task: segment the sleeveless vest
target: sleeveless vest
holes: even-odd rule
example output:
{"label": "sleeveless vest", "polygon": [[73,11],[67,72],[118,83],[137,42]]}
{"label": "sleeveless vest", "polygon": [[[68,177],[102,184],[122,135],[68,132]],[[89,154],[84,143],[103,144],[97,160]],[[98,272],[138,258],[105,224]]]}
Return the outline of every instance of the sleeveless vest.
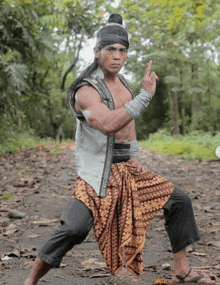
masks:
{"label": "sleeveless vest", "polygon": [[[105,197],[111,170],[114,142],[114,136],[107,136],[89,124],[85,119],[82,113],[75,110],[75,96],[78,89],[83,86],[89,85],[96,89],[100,96],[102,103],[106,105],[111,110],[115,109],[113,98],[107,86],[104,81],[104,75],[99,67],[95,72],[92,73],[90,78],[85,78],[81,84],[76,87],[70,103],[70,106],[75,116],[76,120],[75,149],[75,159],[77,174],[84,180],[93,187],[98,196]],[[132,94],[132,90],[131,88],[123,76],[119,74],[118,77],[125,86]]]}

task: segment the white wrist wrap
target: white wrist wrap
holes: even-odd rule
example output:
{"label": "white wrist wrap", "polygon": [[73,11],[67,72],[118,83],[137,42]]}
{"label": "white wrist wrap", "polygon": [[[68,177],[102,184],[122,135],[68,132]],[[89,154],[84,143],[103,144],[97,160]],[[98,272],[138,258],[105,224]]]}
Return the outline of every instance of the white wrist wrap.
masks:
{"label": "white wrist wrap", "polygon": [[130,141],[130,156],[131,158],[133,157],[137,157],[135,158],[141,159],[141,156],[139,150],[139,145],[137,141],[138,140],[133,140],[135,141]]}
{"label": "white wrist wrap", "polygon": [[126,111],[131,118],[136,119],[141,113],[149,104],[153,96],[146,91],[142,88],[141,87],[140,92],[133,100],[128,103],[125,104]]}

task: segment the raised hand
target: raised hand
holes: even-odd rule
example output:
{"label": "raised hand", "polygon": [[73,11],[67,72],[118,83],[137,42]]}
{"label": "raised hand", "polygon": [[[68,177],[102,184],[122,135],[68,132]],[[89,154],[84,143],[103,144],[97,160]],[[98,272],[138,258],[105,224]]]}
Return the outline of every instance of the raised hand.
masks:
{"label": "raised hand", "polygon": [[153,63],[151,59],[146,65],[146,67],[141,83],[143,89],[152,95],[154,95],[156,90],[156,84],[159,79],[155,72],[153,70],[153,72],[151,71],[152,63]]}

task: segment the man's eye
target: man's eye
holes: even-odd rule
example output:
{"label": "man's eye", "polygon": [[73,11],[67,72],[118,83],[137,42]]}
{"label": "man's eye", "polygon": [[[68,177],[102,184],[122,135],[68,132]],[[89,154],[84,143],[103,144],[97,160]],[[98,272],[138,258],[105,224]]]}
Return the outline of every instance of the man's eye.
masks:
{"label": "man's eye", "polygon": [[114,51],[114,48],[110,47],[112,48],[107,49],[110,51]]}

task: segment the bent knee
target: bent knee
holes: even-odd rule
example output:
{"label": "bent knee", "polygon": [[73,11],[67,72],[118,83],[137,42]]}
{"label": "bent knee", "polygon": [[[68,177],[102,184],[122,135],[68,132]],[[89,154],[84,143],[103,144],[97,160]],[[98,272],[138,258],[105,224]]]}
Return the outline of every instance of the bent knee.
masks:
{"label": "bent knee", "polygon": [[80,243],[86,238],[90,231],[90,228],[86,227],[82,227],[72,228],[72,227],[65,224],[63,226],[65,229],[65,236],[69,239],[73,240],[75,244],[76,243],[78,244]]}
{"label": "bent knee", "polygon": [[177,193],[178,197],[177,198],[178,204],[181,204],[186,207],[192,207],[192,203],[191,199],[188,194],[183,191],[180,189],[175,187],[177,191],[178,195]]}

